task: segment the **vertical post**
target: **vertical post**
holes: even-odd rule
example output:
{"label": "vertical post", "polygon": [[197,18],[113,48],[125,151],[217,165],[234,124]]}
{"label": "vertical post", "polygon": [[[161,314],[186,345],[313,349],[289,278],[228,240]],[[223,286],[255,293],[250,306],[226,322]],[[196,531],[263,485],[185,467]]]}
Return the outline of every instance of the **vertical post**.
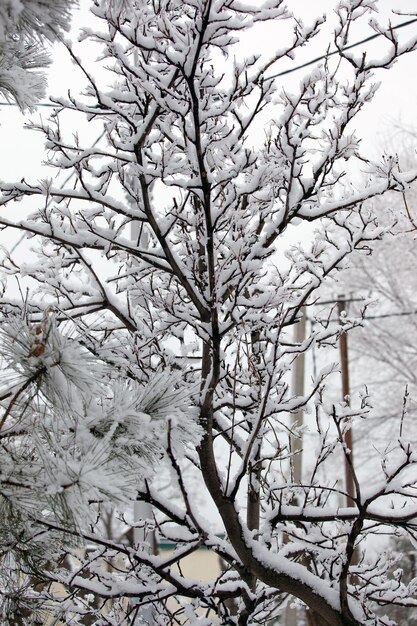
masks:
{"label": "vertical post", "polygon": [[[145,526],[141,528],[134,526],[133,535],[133,542],[135,546],[143,542],[148,541],[150,545],[149,552],[156,555],[156,538],[154,532],[148,533]],[[139,247],[147,247],[149,244],[149,235],[143,227],[142,225],[136,222],[131,222],[131,236],[133,244],[135,244]],[[134,503],[133,518],[135,523],[142,519],[145,520],[147,519],[152,520],[153,517],[151,505],[137,499]],[[136,302],[140,304],[143,298],[137,298],[132,304]]]}
{"label": "vertical post", "polygon": [[134,547],[137,547],[145,542],[149,542],[149,546],[147,550],[150,554],[156,554],[156,540],[154,531],[149,532],[146,527],[146,520],[153,521],[153,513],[151,504],[145,502],[137,499],[134,503],[134,524],[143,519],[144,524],[143,527],[134,526],[133,531],[133,541]]}
{"label": "vertical post", "polygon": [[[341,332],[339,340],[341,370],[342,396],[349,406],[350,403],[350,391],[349,370],[347,332]],[[345,482],[347,497],[347,506],[351,505],[356,493],[353,478],[348,460],[345,456]],[[351,462],[353,461],[353,441],[352,432],[351,428],[345,433],[345,445],[347,450],[347,454],[350,458]],[[337,303],[339,318],[346,309],[346,301],[344,297],[339,297]]]}
{"label": "vertical post", "polygon": [[[155,530],[148,531],[146,524],[146,520],[153,520],[153,514],[152,505],[141,500],[135,500],[133,504],[133,534],[132,539],[134,548],[137,549],[146,542],[148,545],[145,549],[149,554],[156,555],[158,550]],[[137,223],[132,222],[131,227],[131,236],[133,243],[139,247],[149,245],[149,235],[143,227]],[[155,607],[152,603],[147,606],[142,607],[137,614],[139,622],[147,624],[156,624],[156,618]],[[135,610],[136,604],[135,599],[133,596],[130,600],[131,607]],[[144,525],[141,527],[136,525],[142,520]],[[141,299],[135,300],[140,303]],[[134,621],[137,621],[135,617]]]}
{"label": "vertical post", "polygon": [[[293,484],[302,483],[302,432],[298,437],[290,434],[290,449],[293,456],[291,458],[291,477]],[[298,396],[304,395],[305,376],[305,353],[300,351],[295,360],[292,372],[292,391],[293,395]],[[305,340],[306,320],[304,306],[301,311],[302,316],[294,328],[294,344],[299,345]],[[285,626],[298,626],[300,622],[300,611],[287,605],[285,615]],[[299,429],[303,424],[303,409],[300,408],[291,415],[291,429]]]}
{"label": "vertical post", "polygon": [[[292,376],[292,388],[294,396],[301,396],[304,394],[305,376],[305,354],[301,351],[295,360]],[[293,483],[302,483],[302,432],[298,437],[291,436],[291,451],[294,455],[292,458]],[[303,306],[302,313],[302,317],[295,326],[294,331],[294,341],[297,345],[301,345],[305,338],[306,320],[305,310]],[[303,426],[303,409],[301,408],[292,414],[292,428],[297,429]]]}
{"label": "vertical post", "polygon": [[[143,542],[147,541],[149,545],[148,550],[150,554],[156,555],[158,550],[155,531],[147,532],[145,523],[142,529],[134,525],[140,520],[153,520],[153,513],[151,504],[136,499],[133,505],[133,519],[134,523],[133,534],[133,543],[136,548]],[[143,225],[136,222],[132,221],[131,226],[131,236],[133,243],[140,247],[142,246],[147,247],[149,244],[149,235]],[[140,621],[150,624],[155,623],[155,607],[151,604],[147,607],[143,607],[140,611]],[[137,48],[135,48],[133,53],[134,65],[137,66],[138,57]],[[134,600],[132,604],[134,607]]]}

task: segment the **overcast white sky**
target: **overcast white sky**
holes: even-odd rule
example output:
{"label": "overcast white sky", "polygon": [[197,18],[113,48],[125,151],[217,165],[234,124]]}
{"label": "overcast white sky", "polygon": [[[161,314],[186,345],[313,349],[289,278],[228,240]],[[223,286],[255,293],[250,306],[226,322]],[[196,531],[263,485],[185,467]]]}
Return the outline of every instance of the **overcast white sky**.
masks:
{"label": "overcast white sky", "polygon": [[[416,139],[400,130],[417,128],[417,82],[416,78],[417,56],[417,51],[400,59],[391,70],[378,72],[374,79],[381,82],[381,86],[373,102],[362,111],[354,123],[366,151],[371,156],[376,156],[384,151],[415,153]],[[58,171],[44,168],[43,162],[46,158],[43,135],[23,128],[30,119],[48,118],[53,109],[39,106],[34,114],[22,115],[16,107],[0,107],[0,179],[8,182],[17,181],[24,177],[28,182],[57,175]],[[331,34],[335,19],[333,9],[338,0],[322,0],[313,3],[309,0],[289,0],[290,9],[307,24],[326,11],[328,16],[321,35],[310,45],[298,52],[294,62],[286,58],[271,68],[270,74],[274,74],[298,65],[323,54],[332,40]],[[262,24],[246,33],[236,53],[242,52],[242,56],[259,53],[268,58],[291,37],[292,31],[288,22]],[[83,76],[70,59],[68,53],[62,45],[55,45],[53,52],[54,62],[49,73],[48,94],[55,96],[65,96],[69,89],[76,95],[83,87]],[[385,25],[391,10],[400,8],[402,13],[417,11],[416,0],[378,0],[379,11],[378,18]],[[75,42],[80,28],[92,24],[89,12],[90,0],[80,0],[80,8],[74,13],[71,39]],[[296,71],[276,79],[277,85],[296,91],[299,83],[309,68]],[[286,238],[287,245],[305,242],[310,238],[310,229],[304,226],[287,229]],[[384,42],[380,38],[357,48],[358,55],[365,50],[374,57],[384,53]],[[90,67],[98,67],[94,63],[98,51],[85,43],[74,45],[77,52],[88,60]],[[371,34],[364,19],[362,25],[353,32],[350,42],[356,42]],[[100,133],[98,127],[85,123],[80,135],[87,133],[91,145]],[[2,242],[13,245],[22,238],[18,232],[8,232],[2,235]],[[398,31],[404,40],[409,40],[417,31],[417,23]],[[263,121],[259,121],[257,131],[261,138],[269,117],[265,117]],[[24,204],[30,212],[36,209],[36,200],[28,198]],[[393,17],[393,25],[410,19],[406,14]],[[66,174],[59,179],[65,180]]]}
{"label": "overcast white sky", "polygon": [[[382,83],[373,103],[362,113],[356,124],[360,135],[368,148],[379,152],[389,143],[394,150],[400,150],[407,139],[398,129],[417,127],[416,113],[417,107],[417,82],[416,78],[417,52],[399,60],[392,70],[379,72],[375,78]],[[29,117],[37,118],[40,114],[46,120],[51,110],[45,107],[39,107],[36,113],[25,117],[14,107],[0,107],[0,139],[2,147],[0,159],[0,178],[4,180],[17,180],[24,176],[28,179],[42,175],[41,163],[44,157],[42,136],[22,129]],[[336,4],[335,0],[323,0],[314,3],[307,0],[291,0],[289,4],[292,11],[307,23],[323,12],[328,12],[328,22],[322,35],[311,45],[300,51],[293,65],[297,65],[324,52],[330,40],[329,35],[334,17],[332,9]],[[49,74],[48,94],[63,95],[70,89],[77,94],[82,78],[70,61],[67,53],[60,45],[54,48],[54,61]],[[259,27],[251,33],[246,33],[242,48],[246,52],[262,53],[267,56],[282,45],[282,39],[289,36],[287,24],[278,27],[272,24]],[[379,20],[384,23],[391,9],[395,8],[404,13],[417,9],[415,0],[379,0]],[[89,0],[80,0],[81,8],[76,11],[73,21],[73,34],[82,26],[89,22],[88,12]],[[295,88],[304,73],[303,69],[283,77],[278,79],[276,83]],[[374,56],[381,55],[384,43],[380,39],[362,47]],[[351,41],[357,41],[371,33],[365,26],[353,32]],[[401,37],[410,39],[417,31],[417,24],[401,29]],[[293,64],[289,59],[284,59],[275,67],[271,69],[271,74],[287,69]],[[408,17],[399,15],[392,20],[394,24],[405,21]],[[94,60],[95,52],[89,51],[90,61]]]}

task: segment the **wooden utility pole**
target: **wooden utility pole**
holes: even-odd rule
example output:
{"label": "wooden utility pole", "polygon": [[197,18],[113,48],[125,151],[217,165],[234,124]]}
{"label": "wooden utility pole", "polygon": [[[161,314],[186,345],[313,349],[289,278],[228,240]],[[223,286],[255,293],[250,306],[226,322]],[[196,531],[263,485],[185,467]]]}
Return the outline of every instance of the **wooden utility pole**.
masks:
{"label": "wooden utility pole", "polygon": [[[349,369],[348,353],[347,332],[341,332],[339,340],[341,370],[342,396],[348,405],[350,405],[350,392]],[[353,463],[353,444],[352,429],[350,428],[345,435],[345,444],[348,457],[350,461],[345,456],[345,482],[347,497],[347,506],[351,506],[356,494],[355,486],[351,469],[351,463]],[[346,301],[344,297],[339,297],[337,302],[339,318],[346,309]]]}

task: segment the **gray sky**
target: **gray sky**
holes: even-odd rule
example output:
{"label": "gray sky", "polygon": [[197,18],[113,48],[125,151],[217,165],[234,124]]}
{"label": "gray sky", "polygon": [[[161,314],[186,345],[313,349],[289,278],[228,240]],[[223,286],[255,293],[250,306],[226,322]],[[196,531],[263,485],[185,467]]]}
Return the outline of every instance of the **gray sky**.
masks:
{"label": "gray sky", "polygon": [[[411,143],[402,130],[417,128],[416,114],[417,106],[417,81],[415,77],[417,52],[400,59],[392,70],[376,72],[375,81],[381,81],[381,86],[372,103],[362,112],[354,125],[363,139],[363,145],[376,155],[384,150],[401,151],[407,142]],[[0,107],[0,113],[1,169],[0,177],[7,181],[18,180],[24,176],[29,180],[48,175],[41,164],[45,157],[42,135],[22,129],[27,119],[47,119],[52,109],[40,106],[34,114],[24,116],[14,107]],[[330,41],[329,34],[335,18],[332,8],[336,4],[335,0],[323,0],[314,3],[306,0],[290,0],[291,10],[308,24],[320,13],[328,12],[328,20],[321,34],[313,44],[299,51],[294,62],[284,59],[270,69],[272,75],[324,53]],[[76,94],[82,86],[82,76],[69,59],[67,51],[61,46],[57,45],[54,50],[54,63],[50,69],[48,93],[52,95],[66,95],[69,88]],[[278,26],[271,24],[258,26],[253,32],[245,34],[241,46],[242,52],[260,53],[269,57],[289,35],[287,21]],[[390,9],[399,8],[401,12],[416,11],[415,0],[380,0],[378,19],[385,25]],[[72,37],[80,27],[89,23],[88,1],[82,0],[82,9],[75,11]],[[289,89],[296,89],[306,70],[299,70],[276,80],[277,85],[282,85]],[[363,48],[374,57],[384,52],[383,40],[378,40],[357,49],[359,53]],[[357,41],[370,34],[364,19],[364,26],[353,31],[351,41]],[[76,44],[76,50],[86,49],[90,67],[98,67],[94,64],[96,53],[89,46]],[[417,23],[401,30],[401,38],[410,39],[417,31]],[[86,125],[82,131],[88,133],[94,142],[96,130]],[[393,24],[408,20],[407,16],[400,15],[393,17]]]}

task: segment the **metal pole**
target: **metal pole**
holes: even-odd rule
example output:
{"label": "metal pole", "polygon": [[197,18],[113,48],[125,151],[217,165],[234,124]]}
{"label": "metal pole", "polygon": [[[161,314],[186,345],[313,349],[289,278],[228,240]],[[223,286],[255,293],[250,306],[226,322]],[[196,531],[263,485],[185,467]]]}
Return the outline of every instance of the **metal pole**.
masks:
{"label": "metal pole", "polygon": [[[294,396],[303,396],[305,383],[305,352],[300,352],[297,357],[294,364],[292,379],[292,388]],[[293,483],[302,483],[302,431],[297,437],[291,436],[291,451],[293,455],[292,459]],[[301,318],[295,326],[294,331],[294,341],[297,345],[301,345],[305,338],[306,324],[306,317],[304,307]],[[292,414],[292,429],[297,430],[303,426],[303,409],[301,408]]]}
{"label": "metal pole", "polygon": [[[298,436],[290,435],[290,449],[292,454],[291,461],[291,479],[294,484],[300,484],[302,481],[302,432],[300,431]],[[292,372],[292,392],[294,396],[300,396],[304,395],[305,376],[305,353],[300,351],[295,360]],[[302,316],[294,328],[294,344],[301,345],[305,338],[306,320],[305,311],[303,307],[302,312]],[[292,608],[288,603],[285,613],[285,626],[299,626],[301,617],[300,612],[297,608]],[[303,409],[301,408],[291,415],[291,430],[298,430],[303,424]]]}
{"label": "metal pole", "polygon": [[[339,340],[341,370],[342,396],[348,405],[350,405],[350,392],[349,369],[348,353],[347,332],[341,332]],[[345,456],[345,482],[347,497],[347,506],[351,505],[355,497],[356,493],[353,477],[348,459]],[[350,428],[345,435],[345,440],[346,452],[352,464],[353,461],[353,444],[352,429]],[[344,297],[340,297],[337,302],[339,318],[346,309],[346,301]]]}

